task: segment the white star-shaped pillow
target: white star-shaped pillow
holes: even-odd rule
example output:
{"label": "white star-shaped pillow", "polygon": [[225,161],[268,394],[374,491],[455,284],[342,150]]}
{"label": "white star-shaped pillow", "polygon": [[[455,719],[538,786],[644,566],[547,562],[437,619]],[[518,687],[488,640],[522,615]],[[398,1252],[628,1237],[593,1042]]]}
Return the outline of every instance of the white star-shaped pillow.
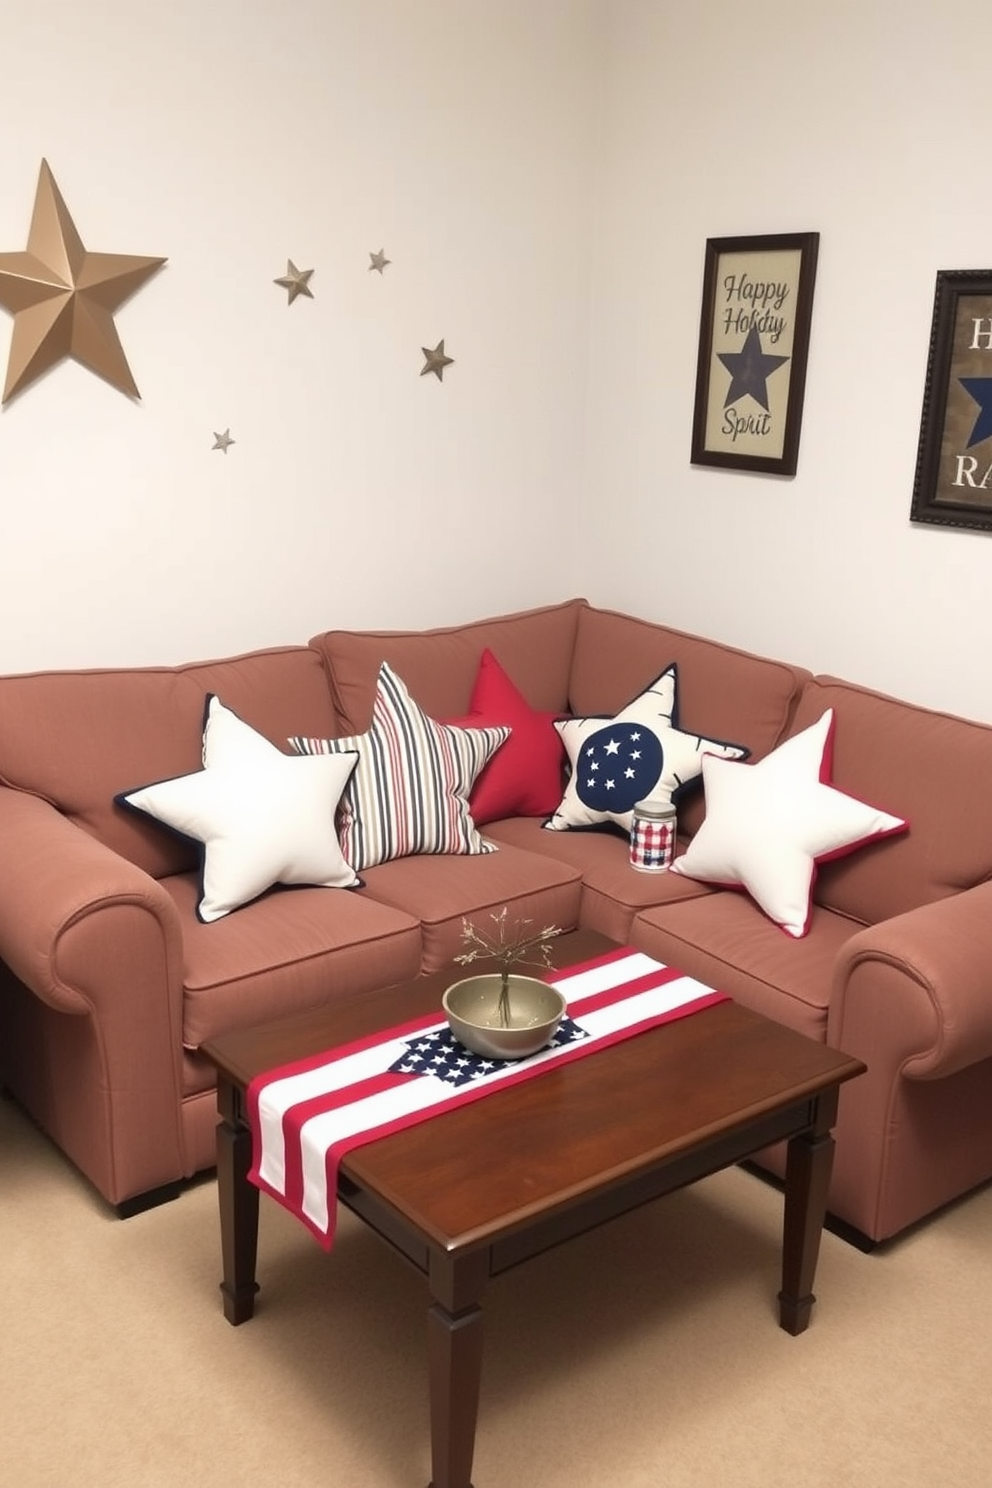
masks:
{"label": "white star-shaped pillow", "polygon": [[277,884],[348,888],[360,882],[342,854],[335,827],[335,809],[358,760],[355,753],[313,757],[287,756],[210,694],[207,699],[203,739],[203,770],[119,794],[116,803],[154,818],[203,845],[202,892],[196,913],[203,922],[215,921]]}
{"label": "white star-shaped pillow", "polygon": [[566,748],[571,771],[561,802],[544,827],[554,830],[566,830],[611,822],[629,832],[634,805],[647,797],[664,802],[675,800],[684,785],[700,776],[704,754],[738,761],[748,755],[749,749],[682,731],[677,721],[677,667],[674,663],[616,715],[575,718],[554,722]]}
{"label": "white star-shaped pillow", "polygon": [[829,784],[834,716],[829,708],[816,723],[788,740],[757,764],[735,765],[708,756],[702,763],[707,816],[685,853],[671,865],[671,871],[705,881],[746,889],[766,915],[793,937],[800,938],[808,932],[817,863],[849,853],[871,841],[906,830],[908,822],[856,799]]}

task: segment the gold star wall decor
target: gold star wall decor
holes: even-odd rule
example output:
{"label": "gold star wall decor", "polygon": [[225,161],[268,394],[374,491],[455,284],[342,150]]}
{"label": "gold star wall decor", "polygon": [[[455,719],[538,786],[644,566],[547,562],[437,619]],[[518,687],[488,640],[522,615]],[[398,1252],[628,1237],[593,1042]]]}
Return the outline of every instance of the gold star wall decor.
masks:
{"label": "gold star wall decor", "polygon": [[42,159],[26,251],[0,254],[0,305],[14,316],[3,403],[32,383],[62,359],[70,357],[132,398],[140,398],[114,323],[113,313],[166,262],[165,258],[88,252],[84,247],[48,165]]}
{"label": "gold star wall decor", "polygon": [[426,360],[420,374],[422,376],[432,372],[436,375],[439,381],[443,381],[443,375],[445,367],[453,363],[454,359],[446,355],[444,351],[444,339],[442,338],[433,350],[424,347],[420,348]]}
{"label": "gold star wall decor", "polygon": [[370,260],[369,271],[375,270],[381,274],[384,272],[384,268],[393,262],[386,257],[383,248],[376,252],[369,252]]}
{"label": "gold star wall decor", "polygon": [[291,305],[299,295],[314,298],[313,293],[309,286],[309,281],[313,274],[314,269],[298,270],[292,260],[287,260],[287,270],[285,275],[275,279],[274,283],[288,290],[288,297],[287,304]]}
{"label": "gold star wall decor", "polygon": [[211,449],[215,450],[220,450],[226,455],[228,448],[236,442],[230,436],[229,428],[222,433],[214,432],[214,438],[215,442]]}

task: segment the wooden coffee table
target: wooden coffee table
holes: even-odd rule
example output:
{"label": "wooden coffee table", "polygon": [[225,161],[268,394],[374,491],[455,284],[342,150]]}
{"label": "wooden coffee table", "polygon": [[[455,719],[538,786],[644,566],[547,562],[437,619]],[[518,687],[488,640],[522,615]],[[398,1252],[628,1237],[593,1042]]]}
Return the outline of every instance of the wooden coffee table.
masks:
{"label": "wooden coffee table", "polygon": [[[482,1362],[482,1297],[488,1279],[558,1243],[734,1163],[779,1140],[788,1140],[779,1323],[792,1335],[808,1327],[831,1165],[839,1087],[866,1069],[861,1062],[798,1034],[730,1001],[629,1038],[537,1077],[353,1150],[339,1165],[338,1199],[410,1260],[429,1280],[428,1347],[433,1488],[470,1488]],[[211,1040],[201,1050],[218,1071],[218,1170],[225,1316],[235,1326],[251,1318],[254,1308],[259,1192],[248,1180],[252,1149],[243,1096],[250,1081],[266,1071],[437,1010],[452,973],[448,971],[336,1003],[326,1009]],[[555,965],[563,967],[609,950],[609,940],[581,930],[556,941]]]}

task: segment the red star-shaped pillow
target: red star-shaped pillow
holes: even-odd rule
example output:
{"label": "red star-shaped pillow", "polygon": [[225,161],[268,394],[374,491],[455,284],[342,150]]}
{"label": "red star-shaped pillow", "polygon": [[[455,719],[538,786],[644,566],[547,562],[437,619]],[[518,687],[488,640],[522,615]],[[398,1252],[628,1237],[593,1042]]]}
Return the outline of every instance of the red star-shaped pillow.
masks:
{"label": "red star-shaped pillow", "polygon": [[512,734],[482,770],[471,791],[469,808],[477,825],[509,816],[544,816],[554,810],[562,793],[564,747],[553,723],[562,715],[533,709],[488,647],[483,653],[470,702],[470,715],[450,722],[464,728],[509,726]]}

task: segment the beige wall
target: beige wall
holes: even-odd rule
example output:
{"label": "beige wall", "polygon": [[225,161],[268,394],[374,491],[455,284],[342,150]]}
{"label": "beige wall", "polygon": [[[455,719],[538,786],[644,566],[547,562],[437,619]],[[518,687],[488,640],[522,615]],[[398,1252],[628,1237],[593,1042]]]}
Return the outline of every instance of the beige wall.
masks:
{"label": "beige wall", "polygon": [[[984,66],[992,48],[992,10],[984,0],[924,0],[900,7],[889,0],[843,0],[824,7],[805,0],[712,0],[694,5],[611,0],[591,357],[589,499],[608,532],[594,587],[596,597],[922,701],[992,720],[992,535],[909,523],[937,269],[992,268],[992,214],[984,164],[992,107]],[[708,236],[816,230],[821,235],[799,469],[794,480],[691,467],[689,457],[704,246]],[[655,553],[660,576],[630,554]],[[628,531],[626,552],[614,537]]]}
{"label": "beige wall", "polygon": [[[181,659],[295,639],[330,625],[442,623],[576,592],[934,704],[992,719],[990,536],[909,524],[935,271],[992,264],[992,224],[983,170],[991,106],[982,68],[992,37],[986,0],[842,1],[826,9],[801,0],[666,4],[659,0],[248,0],[56,0],[35,9],[0,0],[5,87],[0,92],[0,251],[24,247],[40,159],[47,157],[89,248],[169,256],[169,266],[118,313],[117,325],[143,396],[139,405],[67,363],[0,412],[0,669]],[[800,465],[792,481],[695,468],[688,463],[704,242],[708,236],[811,230],[821,235]],[[315,299],[291,306],[272,283],[289,258],[314,270]],[[420,348],[442,337],[456,362],[442,383],[420,376]],[[394,262],[381,278],[366,267],[380,246]],[[209,447],[226,426],[237,442],[226,456]],[[10,319],[0,313],[0,361],[5,361]]]}
{"label": "beige wall", "polygon": [[[89,250],[169,256],[168,265],[124,306],[115,320],[143,400],[137,405],[74,363],[63,363],[0,412],[0,670],[140,661],[167,662],[305,638],[329,625],[439,623],[572,594],[579,584],[570,516],[580,482],[591,232],[589,185],[596,123],[587,106],[599,67],[592,4],[544,0],[375,0],[54,0],[37,7],[0,0],[4,84],[0,92],[0,252],[25,248],[40,161],[45,156]],[[313,269],[313,299],[293,303],[274,283],[288,261]],[[421,376],[421,347],[443,338],[454,361],[443,380]],[[236,442],[226,455],[212,450],[213,432],[229,428]],[[369,269],[369,253],[384,248],[392,263],[381,277]],[[0,372],[5,368],[11,320],[0,312]]]}

